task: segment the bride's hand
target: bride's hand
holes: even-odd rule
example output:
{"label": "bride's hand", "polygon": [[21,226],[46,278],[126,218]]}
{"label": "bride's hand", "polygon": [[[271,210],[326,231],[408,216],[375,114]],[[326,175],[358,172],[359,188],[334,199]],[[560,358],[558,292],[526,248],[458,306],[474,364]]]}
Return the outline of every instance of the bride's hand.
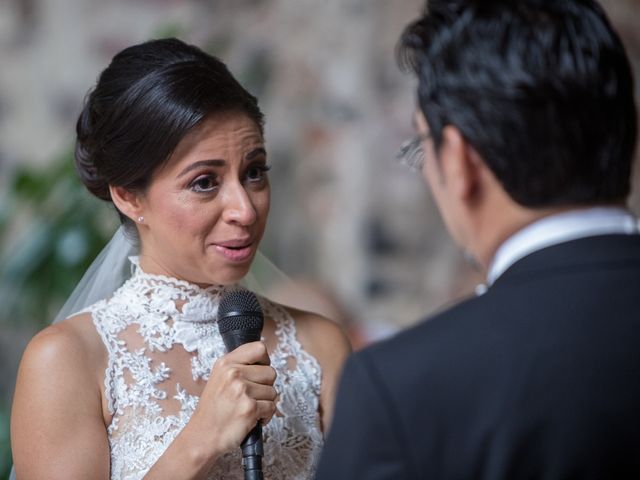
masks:
{"label": "bride's hand", "polygon": [[212,451],[219,455],[239,447],[242,441],[259,420],[266,424],[276,412],[275,400],[278,394],[273,386],[277,374],[271,366],[266,347],[263,342],[251,342],[241,346],[217,360],[214,365],[208,382],[202,393],[197,407],[190,422],[198,424],[198,430],[203,429],[204,438],[211,442]]}

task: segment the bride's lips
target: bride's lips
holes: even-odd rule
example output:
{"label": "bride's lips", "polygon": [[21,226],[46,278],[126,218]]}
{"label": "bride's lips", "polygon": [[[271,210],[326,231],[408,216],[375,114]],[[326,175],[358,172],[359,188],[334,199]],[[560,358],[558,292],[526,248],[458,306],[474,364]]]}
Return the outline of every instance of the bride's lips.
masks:
{"label": "bride's lips", "polygon": [[227,259],[236,262],[240,262],[248,260],[252,256],[253,250],[253,241],[249,238],[244,239],[235,239],[227,241],[213,243],[213,245],[217,251]]}

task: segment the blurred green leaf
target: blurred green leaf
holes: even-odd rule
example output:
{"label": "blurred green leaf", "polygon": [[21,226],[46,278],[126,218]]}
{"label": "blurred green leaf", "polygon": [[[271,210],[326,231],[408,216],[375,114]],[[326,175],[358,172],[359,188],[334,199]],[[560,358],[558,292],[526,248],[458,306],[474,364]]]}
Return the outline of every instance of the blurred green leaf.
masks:
{"label": "blurred green leaf", "polygon": [[9,423],[10,419],[9,410],[4,402],[0,402],[0,479],[8,479],[12,463],[9,433]]}
{"label": "blurred green leaf", "polygon": [[0,300],[4,307],[0,314],[0,324],[10,322],[29,323],[41,327],[47,325],[68,296],[86,269],[102,248],[117,226],[117,216],[107,205],[91,196],[77,178],[73,165],[72,152],[67,152],[45,168],[21,168],[15,174],[6,199],[0,207],[0,220],[3,227],[0,248]]}

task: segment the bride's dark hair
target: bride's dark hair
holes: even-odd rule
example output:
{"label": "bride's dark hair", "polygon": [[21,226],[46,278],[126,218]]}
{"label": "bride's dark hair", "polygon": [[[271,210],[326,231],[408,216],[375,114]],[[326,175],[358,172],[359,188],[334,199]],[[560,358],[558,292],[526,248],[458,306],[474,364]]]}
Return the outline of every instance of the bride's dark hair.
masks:
{"label": "bride's dark hair", "polygon": [[[111,201],[108,185],[121,186],[134,191],[144,191],[151,179],[153,172],[167,160],[182,138],[208,115],[220,112],[237,111],[247,114],[263,131],[263,115],[258,106],[257,99],[244,89],[231,74],[224,63],[196,47],[172,38],[150,41],[129,47],[115,55],[108,67],[101,73],[94,89],[90,91],[76,125],[77,139],[75,150],[75,163],[81,179],[89,191],[102,200]],[[122,221],[127,219],[120,213]]]}

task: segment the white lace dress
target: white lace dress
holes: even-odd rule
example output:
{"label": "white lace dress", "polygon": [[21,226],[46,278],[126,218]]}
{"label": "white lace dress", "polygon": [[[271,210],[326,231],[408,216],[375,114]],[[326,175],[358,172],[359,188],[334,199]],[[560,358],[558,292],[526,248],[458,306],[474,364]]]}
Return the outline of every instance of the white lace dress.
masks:
{"label": "white lace dress", "polygon": [[[226,351],[215,321],[219,301],[224,289],[220,287],[201,288],[195,285],[169,277],[146,274],[139,266],[137,258],[133,257],[134,275],[109,299],[98,302],[87,309],[108,351],[108,366],[105,373],[105,393],[112,421],[108,427],[111,461],[111,479],[141,479],[189,421],[214,363]],[[276,325],[277,346],[270,356],[272,365],[277,372],[276,388],[280,396],[277,404],[278,412],[263,430],[264,440],[263,471],[266,480],[312,478],[323,442],[318,411],[321,377],[321,370],[317,360],[302,348],[296,337],[295,323],[287,311],[263,298],[259,298],[265,317],[271,317]],[[220,458],[211,472],[209,479],[243,479],[240,448]]]}

